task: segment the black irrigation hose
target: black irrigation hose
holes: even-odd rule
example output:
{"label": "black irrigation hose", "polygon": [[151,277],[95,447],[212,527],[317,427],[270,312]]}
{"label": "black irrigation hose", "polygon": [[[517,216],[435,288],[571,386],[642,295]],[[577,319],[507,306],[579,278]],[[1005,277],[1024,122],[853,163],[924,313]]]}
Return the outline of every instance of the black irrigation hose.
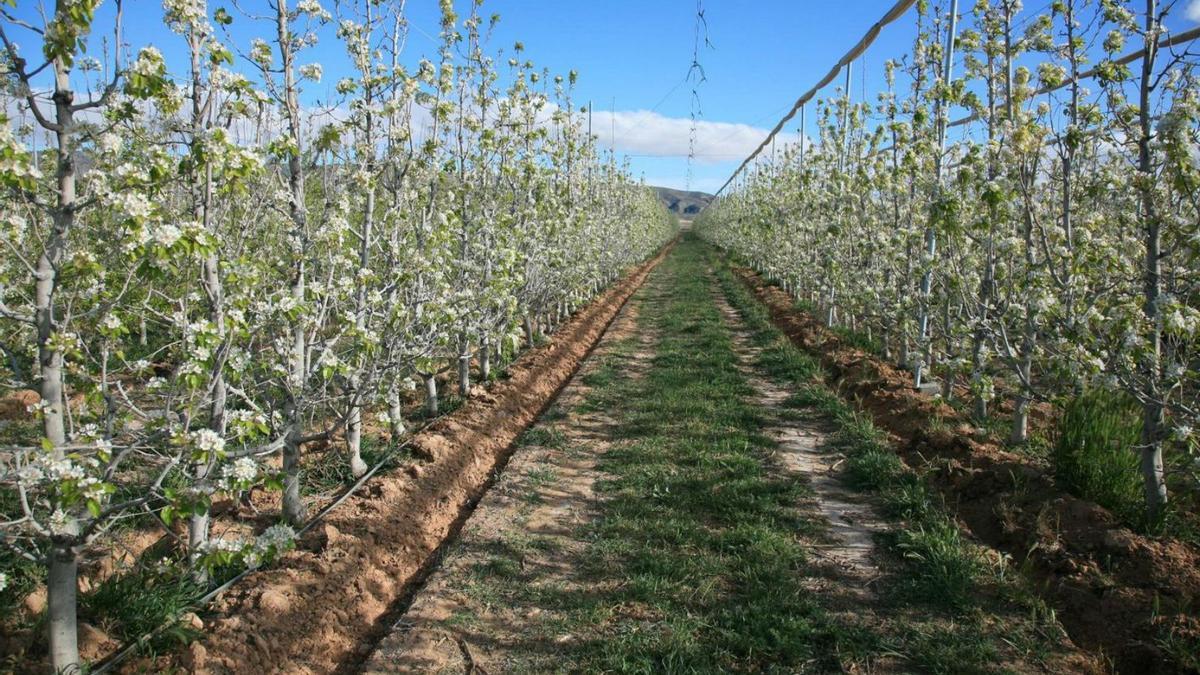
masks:
{"label": "black irrigation hose", "polygon": [[[297,539],[313,527],[334,509],[356,492],[400,451],[410,446],[413,438],[454,411],[450,411],[431,419],[410,435],[408,439],[391,447],[362,477],[342,491],[338,497],[321,509],[296,532]],[[120,663],[132,653],[168,628],[178,624],[182,613],[169,621],[165,622],[122,648],[89,671],[96,675],[107,672]],[[202,608],[220,594],[251,573],[261,568],[247,568],[199,598],[194,604],[194,608]]]}
{"label": "black irrigation hose", "polygon": [[[295,533],[297,538],[307,532],[328,514],[357,491],[400,451],[410,446],[414,437],[455,411],[449,411],[428,421],[413,433],[403,442],[392,447],[361,477],[346,489],[334,500],[321,509]],[[87,672],[97,675],[108,672],[142,646],[170,627],[177,625],[183,613],[162,624],[128,644]],[[198,599],[194,604],[194,608],[202,608],[217,596],[251,573],[261,568],[247,568]],[[591,299],[596,301],[612,284]]]}

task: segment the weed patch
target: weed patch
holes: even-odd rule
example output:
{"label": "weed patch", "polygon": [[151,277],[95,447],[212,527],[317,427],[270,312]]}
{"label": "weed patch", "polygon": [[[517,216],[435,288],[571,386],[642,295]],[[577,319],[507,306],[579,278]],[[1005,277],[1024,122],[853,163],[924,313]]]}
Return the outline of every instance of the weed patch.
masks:
{"label": "weed patch", "polygon": [[1074,398],[1064,406],[1051,450],[1051,457],[1056,476],[1065,488],[1074,494],[1102,505],[1126,523],[1144,526],[1144,505],[1138,455],[1135,450],[1140,438],[1142,423],[1139,409],[1134,401],[1115,392],[1096,389]]}

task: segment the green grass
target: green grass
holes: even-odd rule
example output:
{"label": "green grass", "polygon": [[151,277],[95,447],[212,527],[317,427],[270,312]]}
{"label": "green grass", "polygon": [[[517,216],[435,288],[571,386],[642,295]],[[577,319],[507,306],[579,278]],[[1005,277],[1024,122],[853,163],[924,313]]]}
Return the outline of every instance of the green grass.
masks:
{"label": "green grass", "polygon": [[1200,494],[1191,481],[1193,459],[1185,453],[1168,453],[1166,458],[1170,501],[1160,518],[1149,519],[1145,504],[1144,487],[1137,447],[1141,442],[1142,412],[1137,402],[1122,392],[1094,388],[1068,400],[1062,407],[1062,414],[1045,445],[1047,456],[1062,487],[1071,493],[1107,508],[1123,524],[1141,533],[1178,538],[1194,546],[1200,544]]}
{"label": "green grass", "polygon": [[879,340],[866,334],[865,332],[852,330],[848,327],[837,326],[831,330],[848,346],[862,350],[872,354],[882,354],[883,350],[883,345]]}
{"label": "green grass", "polygon": [[7,576],[7,586],[0,593],[0,616],[9,617],[15,616],[17,609],[27,594],[39,585],[45,579],[45,567],[21,556],[10,548],[4,547],[0,549],[0,571]]}
{"label": "green grass", "polygon": [[36,420],[6,420],[0,422],[0,445],[27,446],[35,446],[39,444],[43,437],[42,425]]}
{"label": "green grass", "polygon": [[640,329],[658,337],[649,366],[640,378],[626,377],[631,349],[607,350],[599,367],[585,378],[591,388],[582,407],[605,410],[618,423],[610,432],[615,441],[599,459],[600,513],[577,534],[587,545],[572,563],[578,577],[572,584],[543,581],[519,569],[517,550],[497,551],[473,578],[474,592],[510,607],[533,606],[543,610],[542,641],[561,635],[575,636],[564,644],[555,643],[554,669],[578,672],[688,672],[837,670],[878,648],[869,632],[836,623],[804,584],[808,564],[804,541],[822,528],[797,509],[807,496],[807,488],[769,468],[767,452],[773,444],[759,433],[764,413],[748,400],[751,390],[738,370],[729,332],[713,303],[704,270],[704,248],[693,240],[685,240],[655,273],[657,280],[638,295]]}
{"label": "green grass", "polygon": [[920,474],[906,467],[890,446],[886,434],[824,384],[822,369],[814,357],[797,348],[772,324],[768,312],[721,261],[714,266],[720,286],[749,329],[754,343],[763,349],[755,365],[794,391],[786,405],[814,411],[836,422],[831,446],[846,455],[843,478],[853,488],[875,495],[885,515],[897,523],[895,530],[883,538],[885,575],[879,584],[881,611],[895,620],[877,627],[877,644],[923,671],[939,673],[1004,672],[1006,661],[1028,664],[1048,656],[1061,632],[1053,613],[1017,575],[1008,575],[1004,565],[993,564],[982,550],[963,535],[937,493]]}
{"label": "green grass", "polygon": [[1145,526],[1145,510],[1138,455],[1135,449],[1140,440],[1142,425],[1140,411],[1135,401],[1117,392],[1097,389],[1082,394],[1069,401],[1063,408],[1051,449],[1051,459],[1057,478],[1066,489],[1079,496],[1096,502],[1113,512],[1122,521],[1135,526]]}
{"label": "green grass", "polygon": [[[352,473],[344,445],[336,445],[319,454],[311,453],[303,466],[301,489],[307,495],[336,492],[352,484],[357,480]],[[361,456],[369,468],[383,459],[390,447],[390,441],[370,434],[364,434],[361,443]],[[390,458],[383,471],[399,465],[405,453]]]}
{"label": "green grass", "polygon": [[909,652],[915,665],[925,672],[949,675],[962,675],[995,672],[999,653],[995,643],[990,640],[970,639],[971,634],[986,629],[977,616],[947,627],[942,625],[916,624],[909,627],[904,633],[905,642],[909,645]]}
{"label": "green grass", "polygon": [[[181,565],[164,565],[161,569],[150,565],[140,565],[113,575],[81,598],[82,615],[89,617],[110,635],[124,642],[135,640],[167,623],[172,623],[182,614],[196,607],[196,601],[206,589],[189,578]],[[153,650],[174,644],[185,643],[197,637],[195,631],[186,626],[172,626],[158,635],[155,641],[147,647]]]}
{"label": "green grass", "polygon": [[526,431],[521,437],[520,442],[521,445],[534,445],[554,449],[561,449],[565,447],[566,443],[566,438],[564,434],[561,430],[548,425],[538,425]]}
{"label": "green grass", "polygon": [[[19,554],[12,548],[0,545],[0,572],[6,576],[6,586],[0,592],[0,631],[9,631],[14,632],[34,628],[42,617],[29,617],[19,609],[26,596],[45,581],[46,569],[44,565],[30,560]],[[19,518],[22,512],[19,496],[16,489],[0,489],[0,518],[11,521]],[[5,659],[0,659],[0,672],[5,672],[6,663]]]}
{"label": "green grass", "polygon": [[[806,490],[766,470],[763,452],[770,444],[756,432],[764,424],[759,410],[747,401],[750,390],[738,371],[729,333],[714,305],[703,273],[704,255],[695,242],[685,241],[659,272],[671,294],[648,301],[642,320],[660,336],[650,370],[643,378],[610,384],[619,391],[621,436],[629,440],[604,454],[600,468],[613,478],[597,487],[606,498],[602,517],[595,523],[586,565],[588,575],[596,579],[625,579],[625,583],[596,601],[609,606],[637,605],[659,620],[648,626],[608,626],[604,639],[589,641],[578,658],[583,670],[685,671],[744,670],[794,667],[815,659],[831,668],[838,666],[833,653],[861,651],[860,637],[833,624],[817,602],[801,585],[807,559],[799,534],[815,530],[795,509]],[[599,608],[583,608],[584,616]]]}
{"label": "green grass", "polygon": [[1181,672],[1200,672],[1200,641],[1195,634],[1187,631],[1181,631],[1171,626],[1164,626],[1160,631],[1161,635],[1158,644],[1180,667]]}
{"label": "green grass", "polygon": [[846,467],[845,480],[857,489],[876,491],[896,483],[906,470],[901,461],[894,453],[876,448],[869,448],[851,456],[847,462]]}
{"label": "green grass", "polygon": [[935,599],[939,603],[955,609],[961,609],[973,606],[976,601],[974,595],[986,570],[980,552],[966,541],[961,532],[950,519],[934,517],[910,529],[900,531],[897,535],[895,547],[909,565],[909,572],[902,581],[902,588],[916,599]]}

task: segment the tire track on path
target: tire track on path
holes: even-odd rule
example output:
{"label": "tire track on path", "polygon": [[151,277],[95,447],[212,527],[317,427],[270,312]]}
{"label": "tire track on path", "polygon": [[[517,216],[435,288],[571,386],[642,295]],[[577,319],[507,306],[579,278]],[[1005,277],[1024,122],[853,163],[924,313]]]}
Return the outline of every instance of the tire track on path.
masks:
{"label": "tire track on path", "polygon": [[753,345],[751,335],[739,314],[729,303],[710,274],[714,301],[727,323],[738,360],[739,369],[755,392],[755,399],[770,419],[770,425],[762,431],[779,445],[775,456],[782,469],[810,484],[814,494],[812,506],[829,525],[829,542],[815,547],[815,555],[840,569],[849,585],[865,598],[870,597],[870,585],[882,575],[876,559],[875,537],[888,529],[886,523],[873,504],[843,485],[838,475],[844,456],[828,448],[831,432],[830,424],[810,415],[799,418],[782,414],[792,393],[761,373],[755,363],[762,350]]}

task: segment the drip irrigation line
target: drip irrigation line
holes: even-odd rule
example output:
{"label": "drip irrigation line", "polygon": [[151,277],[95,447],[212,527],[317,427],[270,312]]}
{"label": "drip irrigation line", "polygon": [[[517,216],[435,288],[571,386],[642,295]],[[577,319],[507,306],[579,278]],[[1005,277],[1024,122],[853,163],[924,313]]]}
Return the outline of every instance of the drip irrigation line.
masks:
{"label": "drip irrigation line", "polygon": [[[428,421],[402,442],[393,446],[361,477],[346,489],[333,501],[322,508],[295,533],[297,539],[311,529],[358,490],[398,453],[412,444],[413,439],[452,412],[451,410]],[[122,662],[139,648],[169,628],[177,625],[185,611],[133,641],[89,671],[95,675],[106,673]],[[247,568],[199,598],[187,612],[202,608],[222,593],[259,568]]]}
{"label": "drip irrigation line", "polygon": [[849,50],[817,84],[798,98],[789,111],[775,126],[763,141],[739,166],[714,195],[719,195],[771,142],[796,113],[822,89],[835,79],[841,69],[865,52],[878,36],[882,28],[898,20],[917,0],[898,0],[892,8],[864,34],[860,41]]}
{"label": "drip irrigation line", "polygon": [[[175,616],[122,648],[89,671],[94,675],[100,675],[109,671],[122,662],[138,649],[167,629],[178,624],[183,614],[203,607],[239,581],[260,568],[247,568],[199,598],[189,609]],[[417,429],[402,442],[393,446],[361,477],[348,487],[330,503],[323,507],[296,532],[296,540],[310,530],[363,486],[387,464],[396,454],[410,446],[414,438],[455,411],[448,411],[429,420]]]}

